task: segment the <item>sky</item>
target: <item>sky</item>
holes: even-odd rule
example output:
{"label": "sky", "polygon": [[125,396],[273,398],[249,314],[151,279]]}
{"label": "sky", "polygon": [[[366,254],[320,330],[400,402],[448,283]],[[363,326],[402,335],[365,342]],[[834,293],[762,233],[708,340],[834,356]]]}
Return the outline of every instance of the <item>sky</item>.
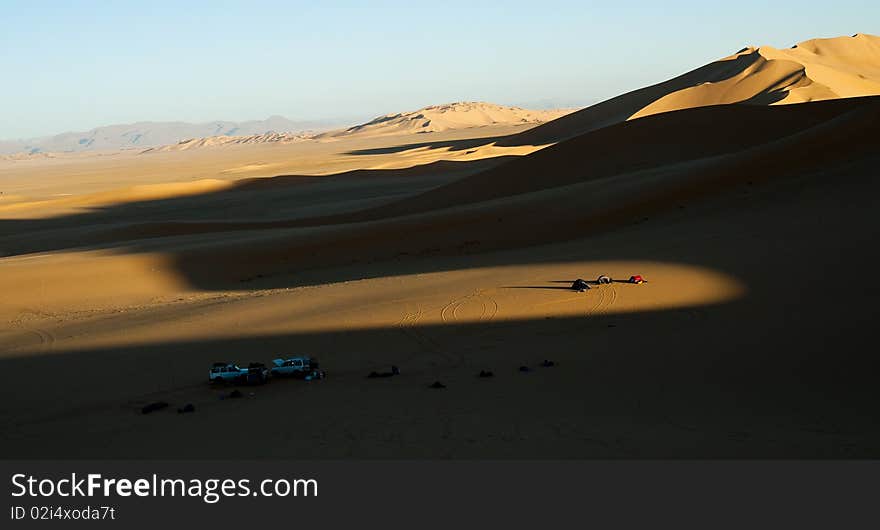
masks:
{"label": "sky", "polygon": [[143,121],[174,121],[251,120],[279,114],[294,120],[357,121],[384,114],[418,109],[426,105],[473,100],[532,107],[583,106],[674,76],[751,45],[789,46],[805,39],[880,32],[880,1],[829,0],[708,2],[704,1],[498,1],[371,2],[223,1],[148,2],[0,0],[0,139],[30,138],[110,124]]}

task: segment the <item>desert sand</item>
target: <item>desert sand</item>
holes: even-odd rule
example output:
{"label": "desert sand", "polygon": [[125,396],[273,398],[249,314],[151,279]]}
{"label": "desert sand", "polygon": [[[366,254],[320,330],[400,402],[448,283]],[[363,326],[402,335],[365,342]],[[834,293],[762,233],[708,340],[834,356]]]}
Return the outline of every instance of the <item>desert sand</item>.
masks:
{"label": "desert sand", "polygon": [[[880,116],[878,37],[862,35],[804,42],[792,49],[750,48],[682,76],[561,117],[515,114],[516,124],[490,114],[483,103],[428,117],[404,113],[308,141],[241,142],[198,148],[28,158],[0,161],[0,353],[2,448],[12,457],[243,458],[812,458],[880,456],[872,333],[876,244]],[[243,389],[245,399],[221,399],[230,389],[209,386],[206,373],[212,361],[262,362],[293,353],[317,356],[330,377],[316,382],[282,380]],[[575,278],[594,280],[603,273],[621,281],[640,273],[649,283],[596,285],[582,294],[567,289]],[[141,406],[160,399],[173,405],[162,412],[142,416]],[[397,378],[367,379],[368,372],[387,370],[393,363],[403,371]],[[195,414],[175,414],[185,402],[195,404]]]}

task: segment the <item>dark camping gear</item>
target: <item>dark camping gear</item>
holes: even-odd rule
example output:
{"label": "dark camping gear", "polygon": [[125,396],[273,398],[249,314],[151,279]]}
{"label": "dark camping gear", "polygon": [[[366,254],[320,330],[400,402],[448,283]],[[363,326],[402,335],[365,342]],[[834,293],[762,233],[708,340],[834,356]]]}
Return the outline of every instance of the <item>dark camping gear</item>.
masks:
{"label": "dark camping gear", "polygon": [[142,414],[146,414],[166,408],[169,406],[167,402],[155,402],[144,406],[141,410]]}
{"label": "dark camping gear", "polygon": [[585,280],[579,278],[572,283],[571,289],[576,290],[580,292],[590,289],[590,287]]}

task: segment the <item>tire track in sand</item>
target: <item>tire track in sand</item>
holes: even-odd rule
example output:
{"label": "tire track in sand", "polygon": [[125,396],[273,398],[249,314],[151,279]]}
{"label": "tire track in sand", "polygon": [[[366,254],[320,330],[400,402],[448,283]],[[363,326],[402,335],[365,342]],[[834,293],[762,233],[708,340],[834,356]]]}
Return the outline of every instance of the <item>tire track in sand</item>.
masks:
{"label": "tire track in sand", "polygon": [[[497,315],[499,308],[497,301],[487,290],[477,289],[471,294],[453,300],[441,308],[441,320],[444,325],[451,325],[460,321],[460,310],[465,306],[472,303],[478,303],[480,307],[476,322],[481,323],[492,321]],[[485,334],[479,325],[472,328],[467,328],[470,332],[462,344],[450,344],[456,350],[456,366],[461,366],[465,364],[465,350],[474,349],[475,345]]]}
{"label": "tire track in sand", "polygon": [[41,350],[46,351],[51,351],[54,347],[56,340],[55,335],[50,331],[45,329],[39,328],[32,328],[31,332],[35,334],[39,337],[40,341],[40,346]]}
{"label": "tire track in sand", "polygon": [[403,316],[396,325],[403,334],[418,345],[420,348],[403,359],[402,363],[411,362],[423,354],[427,354],[431,357],[438,357],[445,363],[452,365],[454,364],[454,359],[445,353],[442,345],[428,334],[419,328],[418,324],[425,315],[422,305],[417,303],[415,313],[405,310]]}
{"label": "tire track in sand", "polygon": [[28,334],[34,336],[38,340],[37,350],[43,353],[49,352],[53,350],[56,341],[56,337],[53,332],[43,328],[31,326],[19,321],[13,323],[18,327]]}
{"label": "tire track in sand", "polygon": [[587,291],[588,293],[594,291],[598,290],[599,294],[598,298],[594,304],[586,310],[584,316],[590,316],[599,313],[604,303],[606,298],[605,289],[602,285],[597,288],[594,288]]}

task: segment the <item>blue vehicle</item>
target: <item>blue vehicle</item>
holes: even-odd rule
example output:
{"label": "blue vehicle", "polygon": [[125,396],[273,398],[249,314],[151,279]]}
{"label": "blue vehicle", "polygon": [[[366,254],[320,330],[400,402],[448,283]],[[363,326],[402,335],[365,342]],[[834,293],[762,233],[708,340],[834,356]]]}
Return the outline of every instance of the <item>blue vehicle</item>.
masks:
{"label": "blue vehicle", "polygon": [[267,382],[269,377],[269,370],[261,363],[252,363],[246,368],[240,367],[234,363],[226,362],[218,362],[213,364],[209,372],[209,381],[213,383],[256,384],[263,384]]}
{"label": "blue vehicle", "polygon": [[273,376],[293,377],[309,379],[314,378],[314,372],[318,372],[319,363],[316,358],[304,356],[302,357],[293,357],[282,359],[281,358],[273,360],[273,366],[270,372]]}

